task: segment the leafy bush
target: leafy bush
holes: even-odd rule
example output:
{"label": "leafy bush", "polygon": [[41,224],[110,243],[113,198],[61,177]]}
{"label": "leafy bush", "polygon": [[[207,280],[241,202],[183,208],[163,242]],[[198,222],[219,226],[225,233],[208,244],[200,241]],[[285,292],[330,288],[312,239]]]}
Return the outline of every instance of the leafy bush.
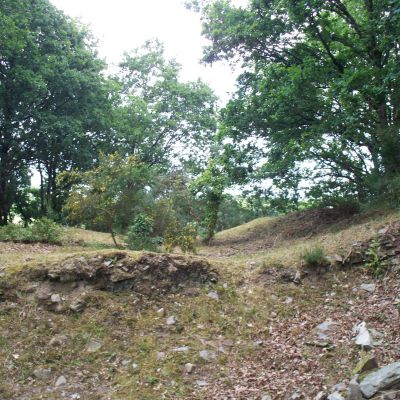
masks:
{"label": "leafy bush", "polygon": [[10,241],[26,243],[32,243],[37,242],[57,244],[60,244],[61,229],[55,222],[47,218],[42,218],[33,222],[30,226],[26,227],[16,224],[10,224],[0,228],[0,241]]}
{"label": "leafy bush", "polygon": [[188,223],[182,228],[176,220],[175,223],[169,226],[165,234],[165,238],[164,245],[167,252],[172,252],[175,247],[178,247],[185,253],[189,252],[196,253],[195,242],[196,244],[197,234],[198,232],[197,225],[193,223]]}
{"label": "leafy bush", "polygon": [[307,266],[309,267],[316,268],[327,265],[328,261],[326,257],[325,252],[323,248],[318,246],[307,250],[302,254],[302,258]]}
{"label": "leafy bush", "polygon": [[159,249],[160,243],[162,243],[162,238],[158,237],[151,237],[151,233],[153,232],[153,225],[154,221],[151,217],[143,213],[137,215],[132,225],[128,229],[127,235],[127,239],[128,247],[133,250],[139,250],[158,251]]}

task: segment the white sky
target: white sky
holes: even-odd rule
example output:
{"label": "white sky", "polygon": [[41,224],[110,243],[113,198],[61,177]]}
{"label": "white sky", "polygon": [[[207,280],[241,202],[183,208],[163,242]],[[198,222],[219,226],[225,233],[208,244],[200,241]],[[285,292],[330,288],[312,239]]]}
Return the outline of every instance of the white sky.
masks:
{"label": "white sky", "polygon": [[[228,93],[233,91],[236,74],[226,65],[219,63],[209,66],[199,65],[202,54],[202,48],[207,42],[201,35],[201,28],[200,15],[186,9],[183,4],[184,0],[50,0],[53,4],[70,16],[79,19],[85,24],[89,26],[93,34],[99,40],[98,47],[100,56],[106,59],[109,65],[117,64],[125,51],[129,51],[140,46],[148,39],[159,38],[165,45],[167,58],[175,58],[182,66],[182,79],[187,80],[196,80],[199,76],[211,86],[224,103],[229,98]],[[233,3],[238,6],[247,4],[247,0],[234,0]]]}

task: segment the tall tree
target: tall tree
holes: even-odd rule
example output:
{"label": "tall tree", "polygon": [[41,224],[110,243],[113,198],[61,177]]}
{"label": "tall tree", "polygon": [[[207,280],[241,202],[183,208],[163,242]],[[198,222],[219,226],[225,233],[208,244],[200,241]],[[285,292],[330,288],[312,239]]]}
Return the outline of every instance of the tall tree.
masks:
{"label": "tall tree", "polygon": [[0,8],[0,224],[6,224],[15,191],[14,184],[21,170],[32,164],[37,164],[45,170],[49,196],[55,189],[55,175],[61,169],[66,168],[65,159],[69,158],[68,165],[72,163],[71,159],[82,161],[96,130],[96,113],[101,95],[102,79],[100,72],[104,65],[96,56],[88,33],[50,4],[49,0],[2,0]]}
{"label": "tall tree", "polygon": [[197,156],[201,157],[216,129],[216,98],[211,89],[204,83],[199,80],[195,82],[184,82],[179,78],[180,66],[173,60],[166,60],[163,47],[158,41],[146,43],[142,48],[138,49],[131,54],[126,54],[120,65],[120,74],[118,80],[121,86],[121,97],[115,111],[115,122],[114,127],[117,138],[117,144],[126,153],[138,155],[142,161],[150,165],[164,165],[174,159],[188,159],[194,155],[193,149],[198,148]]}
{"label": "tall tree", "polygon": [[228,1],[220,0],[204,6],[204,34],[212,43],[205,51],[205,61],[212,62],[221,59],[242,60],[245,71],[238,80],[238,91],[225,109],[223,115],[224,133],[238,142],[261,137],[267,142],[263,156],[267,160],[264,177],[275,178],[278,184],[299,176],[308,178],[332,191],[338,188],[363,196],[368,192],[368,182],[372,176],[389,178],[400,173],[400,15],[398,2],[393,0],[252,0],[247,8],[235,8]]}

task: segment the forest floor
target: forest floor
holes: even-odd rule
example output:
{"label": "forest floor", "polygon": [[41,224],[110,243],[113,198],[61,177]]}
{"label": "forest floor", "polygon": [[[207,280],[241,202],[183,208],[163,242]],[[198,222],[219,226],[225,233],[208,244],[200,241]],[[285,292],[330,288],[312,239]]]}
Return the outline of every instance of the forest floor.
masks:
{"label": "forest floor", "polygon": [[[332,259],[344,260],[356,242],[364,243],[388,230],[397,239],[400,235],[397,223],[400,219],[399,212],[372,212],[360,215],[348,215],[330,210],[309,210],[274,218],[263,218],[218,234],[212,246],[200,247],[197,256],[159,255],[113,250],[109,236],[81,230],[68,230],[63,246],[0,243],[0,399],[141,399],[312,399],[321,391],[330,393],[331,387],[349,379],[362,354],[354,342],[353,327],[363,321],[378,335],[376,345],[371,351],[381,365],[400,360],[400,286],[399,271],[393,268],[382,278],[376,279],[362,262],[357,266],[338,266],[321,275],[311,271],[299,281],[293,278],[302,268],[301,256],[305,250],[321,246]],[[315,329],[323,321],[331,321],[328,343],[321,343]]]}

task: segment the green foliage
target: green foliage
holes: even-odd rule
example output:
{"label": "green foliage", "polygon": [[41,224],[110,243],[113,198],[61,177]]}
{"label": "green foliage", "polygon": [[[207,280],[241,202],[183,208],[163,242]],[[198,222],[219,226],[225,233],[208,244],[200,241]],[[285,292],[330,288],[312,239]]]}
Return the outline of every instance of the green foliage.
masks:
{"label": "green foliage", "polygon": [[[236,7],[224,0],[203,2],[204,34],[212,43],[205,51],[204,60],[210,63],[222,59],[243,61],[244,71],[238,79],[238,90],[222,112],[221,134],[227,144],[228,158],[244,168],[254,166],[260,173],[253,174],[254,179],[269,179],[276,189],[295,191],[299,188],[322,187],[324,194],[354,196],[362,200],[377,192],[369,185],[368,178],[372,175],[382,178],[392,177],[400,173],[400,119],[395,116],[399,115],[400,71],[400,54],[397,50],[400,33],[400,15],[395,1],[389,0],[370,1],[356,0],[317,1],[299,0],[250,1],[247,7]],[[260,171],[256,163],[265,165]]]}
{"label": "green foliage", "polygon": [[204,231],[204,242],[209,243],[215,235],[218,219],[218,214],[221,203],[224,197],[224,191],[228,183],[228,179],[222,166],[218,162],[217,158],[211,158],[206,168],[198,178],[192,182],[191,189],[193,193],[203,200],[205,204],[204,211],[204,220],[201,225]]}
{"label": "green foliage", "polygon": [[135,218],[132,225],[128,228],[127,235],[127,243],[129,248],[133,250],[139,250],[158,251],[160,243],[160,237],[151,237],[153,230],[153,226],[154,222],[152,218],[147,215],[143,213],[139,213]]}
{"label": "green foliage", "polygon": [[26,227],[16,224],[10,224],[0,228],[0,241],[9,241],[27,243],[32,243],[37,242],[53,244],[60,244],[61,228],[53,221],[47,218],[42,218],[35,221],[30,225]]}
{"label": "green foliage", "polygon": [[172,252],[174,248],[178,247],[185,253],[189,252],[196,253],[196,241],[198,231],[196,223],[189,223],[182,227],[177,220],[167,228],[165,233],[164,246],[167,252]]}
{"label": "green foliage", "polygon": [[115,229],[125,230],[137,214],[152,203],[151,186],[154,173],[135,156],[124,157],[120,154],[116,153],[108,156],[102,155],[97,167],[80,175],[79,184],[75,185],[65,205],[64,210],[70,222],[79,225],[83,223],[88,225],[93,224],[101,226],[112,235],[115,242]]}
{"label": "green foliage", "polygon": [[321,247],[316,247],[314,248],[308,249],[302,254],[302,258],[305,263],[306,266],[309,267],[316,269],[316,268],[326,266],[327,264],[327,260],[324,249]]}
{"label": "green foliage", "polygon": [[[55,185],[57,173],[64,169],[91,165],[94,157],[94,145],[99,139],[98,135],[104,109],[108,103],[104,81],[101,72],[105,64],[97,58],[91,38],[87,31],[58,10],[47,0],[28,1],[16,0],[2,0],[0,11],[0,45],[1,51],[0,78],[0,225],[7,223],[12,204],[15,200],[15,194],[20,185],[20,177],[29,166],[36,165],[46,179],[41,188],[54,209],[60,196]],[[44,202],[45,196],[40,199]]]}
{"label": "green foliage", "polygon": [[380,253],[380,245],[378,240],[373,240],[370,245],[368,250],[366,254],[368,258],[368,259],[365,264],[367,268],[374,276],[379,277],[383,275],[385,271],[385,270]]}

